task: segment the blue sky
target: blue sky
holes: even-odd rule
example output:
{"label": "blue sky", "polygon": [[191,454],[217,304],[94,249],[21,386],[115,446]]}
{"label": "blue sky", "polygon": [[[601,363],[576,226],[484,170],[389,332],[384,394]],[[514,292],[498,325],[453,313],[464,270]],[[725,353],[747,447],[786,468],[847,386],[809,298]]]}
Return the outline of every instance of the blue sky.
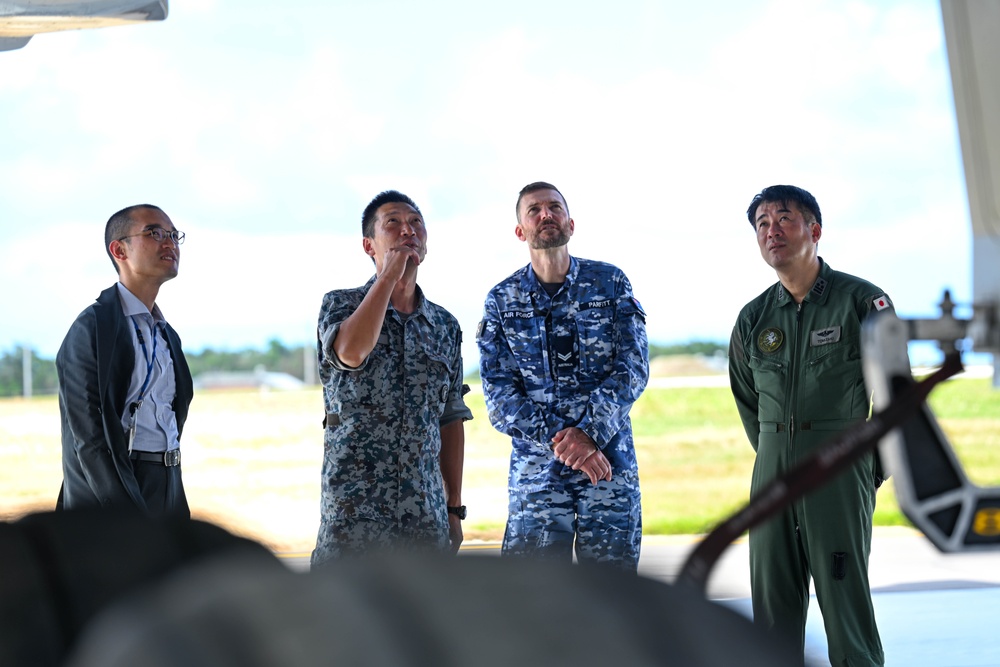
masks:
{"label": "blue sky", "polygon": [[162,23],[35,36],[24,49],[0,55],[0,352],[24,344],[52,357],[73,318],[116,278],[103,248],[103,227],[111,212],[144,201],[162,206],[188,238],[182,249],[180,277],[162,287],[158,303],[189,349],[256,347],[275,337],[289,344],[312,343],[320,299],[327,290],[364,284],[373,269],[361,246],[359,216],[366,202],[382,189],[399,188],[417,200],[429,225],[429,253],[418,280],[430,299],[453,311],[466,331],[466,368],[476,364],[474,333],[488,288],[527,262],[527,248],[514,237],[514,203],[520,186],[539,179],[553,182],[565,193],[576,227],[571,253],[615,263],[625,270],[647,312],[649,338],[655,342],[727,339],[739,308],[775,280],[761,259],[744,212],[754,193],[773,183],[794,183],[816,194],[826,222],[819,252],[833,267],[865,277],[888,291],[902,316],[931,316],[945,286],[960,303],[971,300],[971,234],[939,4],[931,1],[567,2],[262,2],[254,0],[171,2],[169,18]]}

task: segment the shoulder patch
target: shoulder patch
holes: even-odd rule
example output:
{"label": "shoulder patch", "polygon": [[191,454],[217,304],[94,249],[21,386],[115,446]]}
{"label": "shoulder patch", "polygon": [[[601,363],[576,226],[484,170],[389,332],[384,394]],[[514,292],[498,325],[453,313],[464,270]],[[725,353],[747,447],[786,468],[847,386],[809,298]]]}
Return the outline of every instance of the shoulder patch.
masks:
{"label": "shoulder patch", "polygon": [[476,339],[478,340],[483,338],[485,334],[490,334],[494,333],[497,327],[496,323],[485,318],[478,323],[476,330]]}
{"label": "shoulder patch", "polygon": [[638,310],[643,317],[646,317],[646,314],[638,299],[634,297],[631,297],[631,300]]}
{"label": "shoulder patch", "polygon": [[872,304],[878,312],[892,306],[891,302],[887,295],[883,294],[873,299]]}

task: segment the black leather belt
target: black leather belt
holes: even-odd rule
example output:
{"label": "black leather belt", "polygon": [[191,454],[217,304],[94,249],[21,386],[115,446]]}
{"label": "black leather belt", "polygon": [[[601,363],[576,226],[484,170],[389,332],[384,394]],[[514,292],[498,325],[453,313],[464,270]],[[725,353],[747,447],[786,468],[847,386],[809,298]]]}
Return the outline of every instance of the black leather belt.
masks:
{"label": "black leather belt", "polygon": [[150,452],[134,450],[129,454],[129,459],[161,464],[168,467],[179,466],[181,457],[179,448],[162,452]]}

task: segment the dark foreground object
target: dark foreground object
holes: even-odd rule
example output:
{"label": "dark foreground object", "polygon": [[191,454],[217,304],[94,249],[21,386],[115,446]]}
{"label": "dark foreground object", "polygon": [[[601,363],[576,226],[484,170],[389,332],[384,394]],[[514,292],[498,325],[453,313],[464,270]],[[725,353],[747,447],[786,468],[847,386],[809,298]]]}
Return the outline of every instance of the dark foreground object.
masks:
{"label": "dark foreground object", "polygon": [[766,666],[802,664],[802,658],[767,642],[742,615],[708,601],[693,591],[614,571],[482,557],[373,556],[363,560],[339,561],[312,573],[277,572],[256,562],[227,558],[192,569],[105,614],[88,631],[70,667],[176,667],[301,667],[317,665],[467,666],[554,665],[645,665]]}
{"label": "dark foreground object", "polygon": [[695,591],[608,569],[473,556],[436,558],[425,554],[372,555],[363,559],[337,561],[311,573],[293,573],[262,546],[198,521],[162,521],[98,512],[37,514],[12,524],[0,524],[0,665],[64,665],[68,667],[294,667],[318,665],[388,665],[397,666],[622,665],[766,666],[803,664],[801,657],[769,642],[741,614],[707,600]]}
{"label": "dark foreground object", "polygon": [[263,546],[233,535],[215,525],[191,520],[155,520],[136,515],[94,510],[33,514],[13,523],[0,523],[0,664],[4,667],[43,667],[61,665],[84,628],[98,614],[134,592],[214,556],[251,558],[260,568],[284,569],[282,564]]}

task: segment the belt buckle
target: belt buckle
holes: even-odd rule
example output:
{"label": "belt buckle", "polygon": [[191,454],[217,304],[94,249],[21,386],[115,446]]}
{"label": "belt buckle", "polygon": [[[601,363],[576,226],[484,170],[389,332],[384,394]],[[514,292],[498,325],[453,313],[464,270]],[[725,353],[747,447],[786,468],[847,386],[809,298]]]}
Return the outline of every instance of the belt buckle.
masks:
{"label": "belt buckle", "polygon": [[165,466],[169,467],[178,466],[180,463],[180,449],[172,449],[174,450],[169,450],[164,453],[163,461]]}

